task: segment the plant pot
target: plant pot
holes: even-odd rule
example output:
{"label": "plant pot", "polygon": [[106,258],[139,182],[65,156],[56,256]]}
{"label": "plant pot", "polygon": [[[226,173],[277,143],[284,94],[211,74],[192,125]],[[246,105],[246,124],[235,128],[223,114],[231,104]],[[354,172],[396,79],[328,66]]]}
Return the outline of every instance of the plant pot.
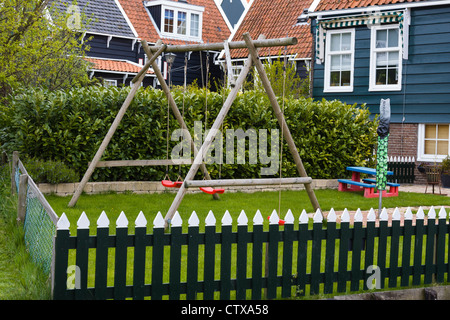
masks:
{"label": "plant pot", "polygon": [[443,174],[442,173],[441,178],[442,187],[446,188],[450,188],[450,174]]}

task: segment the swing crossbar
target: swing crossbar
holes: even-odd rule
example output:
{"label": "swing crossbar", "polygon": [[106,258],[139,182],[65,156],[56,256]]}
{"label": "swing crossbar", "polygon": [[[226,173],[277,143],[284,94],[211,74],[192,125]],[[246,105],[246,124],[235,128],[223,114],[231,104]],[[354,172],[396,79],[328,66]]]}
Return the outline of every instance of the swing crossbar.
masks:
{"label": "swing crossbar", "polygon": [[176,160],[166,159],[157,160],[128,160],[106,161],[99,161],[96,166],[97,168],[106,167],[128,167],[149,166],[156,166],[179,165],[192,165],[192,159],[180,159]]}
{"label": "swing crossbar", "polygon": [[238,186],[257,186],[270,185],[303,184],[308,184],[312,183],[312,178],[308,177],[296,177],[292,178],[271,178],[249,179],[233,179],[211,180],[186,180],[184,183],[187,188],[202,187],[215,187]]}

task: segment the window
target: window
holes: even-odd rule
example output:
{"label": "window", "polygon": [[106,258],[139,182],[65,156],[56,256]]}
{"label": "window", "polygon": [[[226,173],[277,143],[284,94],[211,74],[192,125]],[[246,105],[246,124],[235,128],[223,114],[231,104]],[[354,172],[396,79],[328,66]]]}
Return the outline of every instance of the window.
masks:
{"label": "window", "polygon": [[154,23],[161,32],[160,36],[188,41],[201,41],[202,31],[202,15],[205,9],[203,6],[199,6],[183,2],[177,2],[166,0],[153,0],[151,1],[145,1],[144,4],[148,9],[148,11],[152,18]]}
{"label": "window", "polygon": [[165,9],[164,20],[164,32],[171,33],[175,32],[174,31],[174,10]]}
{"label": "window", "polygon": [[449,146],[450,136],[450,126],[447,124],[421,124],[419,126],[418,161],[440,161],[450,154]]}
{"label": "window", "polygon": [[182,11],[178,11],[177,30],[177,34],[184,35],[186,35],[186,29],[187,17],[187,13]]}
{"label": "window", "polygon": [[370,78],[369,91],[378,91],[401,90],[401,40],[398,25],[393,26],[373,27],[371,33],[371,51],[370,74]]}
{"label": "window", "polygon": [[325,79],[324,92],[352,92],[353,90],[354,49],[354,29],[348,30],[331,30],[327,31],[326,44]]}
{"label": "window", "polygon": [[106,87],[117,86],[117,80],[107,79],[103,79],[103,86]]}
{"label": "window", "polygon": [[193,37],[199,37],[200,18],[199,14],[196,14],[192,13],[191,15],[190,34]]}

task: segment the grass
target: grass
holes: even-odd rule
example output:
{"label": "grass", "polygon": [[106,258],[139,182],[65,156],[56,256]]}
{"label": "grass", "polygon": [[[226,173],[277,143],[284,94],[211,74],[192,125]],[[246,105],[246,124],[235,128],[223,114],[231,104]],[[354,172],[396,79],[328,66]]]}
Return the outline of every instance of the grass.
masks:
{"label": "grass", "polygon": [[[150,228],[158,211],[165,215],[176,195],[168,193],[162,194],[143,194],[139,195],[129,193],[121,194],[110,193],[106,194],[90,195],[83,194],[74,208],[69,208],[67,205],[72,197],[61,197],[53,195],[47,196],[49,202],[59,216],[64,212],[71,223],[71,234],[76,235],[76,223],[81,214],[85,212],[91,222],[91,233],[95,233],[96,222],[102,211],[106,213],[111,222],[112,232],[114,232],[115,222],[121,212],[125,213],[129,221],[130,230],[133,230],[135,220],[140,211],[144,212]],[[213,200],[211,196],[204,194],[186,194],[178,210],[186,226],[192,212],[196,211],[202,224],[210,210],[214,213],[219,225],[223,215],[228,209],[236,225],[236,220],[242,210],[246,212],[250,222],[257,210],[260,210],[264,218],[268,217],[274,209],[278,211],[279,207],[279,192],[268,192],[246,193],[223,193],[220,200]],[[368,199],[363,197],[361,193],[341,192],[329,189],[315,191],[322,210],[327,211],[331,209],[342,210],[346,208],[350,210],[378,208],[378,199]],[[445,197],[438,195],[400,192],[398,197],[383,198],[383,206],[389,208],[413,206],[435,206],[450,205],[450,197]],[[305,191],[281,191],[281,218],[285,215],[288,209],[291,209],[296,220],[304,208],[308,212],[314,212],[313,208]]]}
{"label": "grass", "polygon": [[0,300],[42,300],[50,298],[50,286],[48,282],[48,276],[43,273],[31,260],[26,250],[24,242],[24,233],[22,227],[18,226],[16,221],[17,213],[17,202],[16,197],[10,194],[10,190],[9,173],[6,166],[0,168]]}

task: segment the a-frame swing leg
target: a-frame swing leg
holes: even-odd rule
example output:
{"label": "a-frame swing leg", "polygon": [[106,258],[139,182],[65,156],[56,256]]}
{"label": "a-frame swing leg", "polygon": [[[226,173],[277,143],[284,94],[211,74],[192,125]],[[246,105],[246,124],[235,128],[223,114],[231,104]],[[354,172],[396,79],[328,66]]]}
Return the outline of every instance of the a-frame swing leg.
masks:
{"label": "a-frame swing leg", "polygon": [[[301,177],[306,177],[308,176],[304,167],[296,146],[286,122],[282,111],[279,105],[272,87],[262,64],[258,56],[258,53],[248,32],[242,35],[243,36],[254,64],[260,76],[261,81],[268,96],[280,126],[282,127],[287,144],[292,155],[298,171]],[[305,188],[306,190],[314,210],[320,209],[320,206],[316,197],[313,189],[310,184],[305,184]]]}
{"label": "a-frame swing leg", "polygon": [[[133,86],[118,113],[105,137],[95,155],[83,177],[76,190],[73,196],[68,205],[70,207],[74,207],[83,190],[93,173],[104,152],[127,110],[140,86],[145,77],[145,70],[139,77]],[[152,64],[162,52],[166,49],[167,45],[162,45],[159,50],[155,53],[151,59],[149,58]],[[142,69],[149,68],[150,62]]]}
{"label": "a-frame swing leg", "polygon": [[[160,83],[162,89],[166,95],[168,99],[170,107],[181,128],[187,132],[187,136],[183,138],[188,139],[188,140],[194,153],[194,159],[198,152],[193,140],[185,123],[182,115],[179,110],[171,93],[170,89],[165,80],[155,60],[153,60],[152,67],[155,74],[157,78]],[[153,59],[154,55],[151,51],[146,41],[144,39],[142,42],[142,46],[145,52],[149,59]],[[211,178],[205,164],[202,162],[200,165],[200,170],[202,171],[203,175],[207,180],[211,180]],[[219,200],[220,198],[218,194],[214,194],[213,197],[215,200]]]}
{"label": "a-frame swing leg", "polygon": [[[225,118],[241,87],[245,81],[248,73],[252,65],[251,57],[249,56],[245,63],[243,68],[235,84],[235,87],[230,92],[211,128],[200,149],[197,155],[195,156],[194,161],[190,169],[185,178],[185,180],[193,180],[206,153],[213,141],[217,132],[220,128]],[[165,217],[165,227],[167,228],[169,222],[173,217],[179,206],[187,190],[185,184],[183,183]]]}

